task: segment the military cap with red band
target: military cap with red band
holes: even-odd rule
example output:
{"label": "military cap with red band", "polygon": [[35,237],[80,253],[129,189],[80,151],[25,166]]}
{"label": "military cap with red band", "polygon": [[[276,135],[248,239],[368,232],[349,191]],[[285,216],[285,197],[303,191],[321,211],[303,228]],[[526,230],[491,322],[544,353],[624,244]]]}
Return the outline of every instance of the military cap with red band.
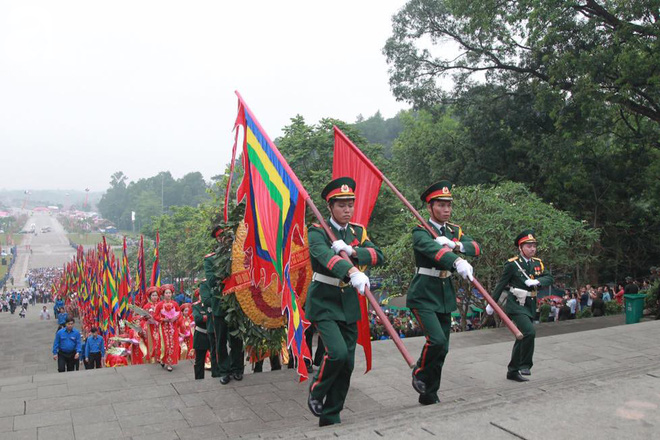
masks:
{"label": "military cap with red band", "polygon": [[214,227],[211,233],[212,238],[216,238],[225,230],[219,225],[218,225]]}
{"label": "military cap with red band", "polygon": [[529,229],[521,232],[516,238],[514,242],[514,246],[518,247],[525,243],[537,243],[537,240],[534,234],[535,234],[534,230],[533,229]]}
{"label": "military cap with red band", "polygon": [[341,178],[334,179],[326,185],[321,194],[322,198],[328,202],[333,199],[337,200],[342,199],[355,199],[355,191],[356,183],[351,177],[339,177]]}
{"label": "military cap with red band", "polygon": [[420,199],[424,202],[429,203],[433,200],[441,200],[452,201],[453,199],[451,192],[452,186],[450,182],[446,180],[442,180],[433,184],[429,187],[421,194]]}

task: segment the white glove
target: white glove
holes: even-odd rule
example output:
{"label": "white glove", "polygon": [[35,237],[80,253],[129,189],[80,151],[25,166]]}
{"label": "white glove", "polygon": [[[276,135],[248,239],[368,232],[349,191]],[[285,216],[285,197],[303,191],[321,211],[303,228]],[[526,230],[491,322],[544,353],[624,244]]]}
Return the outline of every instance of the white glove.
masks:
{"label": "white glove", "polygon": [[456,245],[457,244],[448,238],[443,236],[439,236],[434,239],[436,243],[437,243],[441,246],[448,246],[452,249],[454,249]]}
{"label": "white glove", "polygon": [[474,278],[473,275],[473,267],[465,260],[460,258],[456,260],[455,267],[457,271],[464,279],[468,279],[472,282]]}
{"label": "white glove", "polygon": [[528,279],[526,280],[525,281],[525,285],[528,287],[534,287],[540,285],[540,283],[538,280],[532,279]]}
{"label": "white glove", "polygon": [[491,304],[487,304],[486,309],[485,308],[487,315],[491,316],[494,312],[494,309],[489,305]]}
{"label": "white glove", "polygon": [[363,273],[359,271],[356,271],[350,274],[350,282],[353,287],[362,295],[364,295],[366,287],[370,287],[370,282],[368,277]]}
{"label": "white glove", "polygon": [[340,251],[344,251],[349,255],[347,256],[351,256],[353,252],[353,248],[342,240],[337,240],[333,242],[331,247],[336,254],[340,254],[342,252]]}

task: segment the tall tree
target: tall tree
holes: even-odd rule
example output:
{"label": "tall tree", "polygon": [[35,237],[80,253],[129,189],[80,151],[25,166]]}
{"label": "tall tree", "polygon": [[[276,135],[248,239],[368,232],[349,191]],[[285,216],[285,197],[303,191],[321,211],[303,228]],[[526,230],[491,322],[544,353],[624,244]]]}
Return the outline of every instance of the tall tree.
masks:
{"label": "tall tree", "polygon": [[390,84],[397,98],[420,104],[437,101],[443,96],[439,83],[450,75],[458,89],[468,86],[475,77],[492,83],[510,86],[526,83],[543,84],[554,93],[562,97],[566,104],[598,103],[602,106],[612,106],[629,115],[639,115],[660,127],[660,29],[658,3],[654,0],[533,0],[511,1],[487,0],[411,0],[393,19],[393,34],[383,49],[391,68]]}

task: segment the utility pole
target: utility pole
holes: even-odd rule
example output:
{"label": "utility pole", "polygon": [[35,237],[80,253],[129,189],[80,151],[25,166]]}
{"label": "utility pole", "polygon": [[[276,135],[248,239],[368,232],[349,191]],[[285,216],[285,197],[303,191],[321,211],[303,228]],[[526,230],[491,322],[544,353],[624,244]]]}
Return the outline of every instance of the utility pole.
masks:
{"label": "utility pole", "polygon": [[164,173],[161,173],[161,215],[165,214],[164,213]]}

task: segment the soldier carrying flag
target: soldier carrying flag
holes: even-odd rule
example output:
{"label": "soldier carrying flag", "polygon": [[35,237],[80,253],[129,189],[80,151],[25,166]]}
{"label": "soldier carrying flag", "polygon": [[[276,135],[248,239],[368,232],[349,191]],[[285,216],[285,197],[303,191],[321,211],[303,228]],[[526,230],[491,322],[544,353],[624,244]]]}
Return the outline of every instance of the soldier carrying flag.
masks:
{"label": "soldier carrying flag", "polygon": [[347,176],[332,180],[322,191],[322,196],[327,202],[330,213],[329,223],[338,240],[332,242],[322,227],[316,224],[309,229],[309,248],[313,272],[313,278],[308,291],[305,312],[306,316],[315,327],[325,347],[325,354],[309,391],[308,406],[315,416],[320,417],[319,426],[323,426],[340,423],[340,414],[349,388],[351,375],[354,365],[355,350],[358,335],[357,322],[361,318],[358,292],[363,295],[369,284],[369,278],[350,262],[338,256],[343,250],[358,267],[382,265],[384,258],[382,252],[368,239],[366,229],[361,225],[349,222],[353,218],[355,198],[355,181]]}
{"label": "soldier carrying flag", "polygon": [[424,333],[426,341],[419,359],[412,373],[412,386],[420,394],[419,403],[426,405],[434,404],[439,402],[438,392],[440,385],[442,370],[448,349],[451,326],[451,314],[456,308],[456,295],[451,276],[453,272],[457,272],[465,279],[473,280],[473,267],[454,252],[459,252],[469,256],[478,256],[481,248],[473,239],[463,233],[462,228],[455,224],[449,223],[452,211],[451,182],[441,181],[430,186],[421,196],[421,200],[426,203],[430,215],[429,222],[439,237],[434,239],[430,232],[421,225],[414,228],[412,233],[416,272],[407,294],[407,307],[411,309]]}

